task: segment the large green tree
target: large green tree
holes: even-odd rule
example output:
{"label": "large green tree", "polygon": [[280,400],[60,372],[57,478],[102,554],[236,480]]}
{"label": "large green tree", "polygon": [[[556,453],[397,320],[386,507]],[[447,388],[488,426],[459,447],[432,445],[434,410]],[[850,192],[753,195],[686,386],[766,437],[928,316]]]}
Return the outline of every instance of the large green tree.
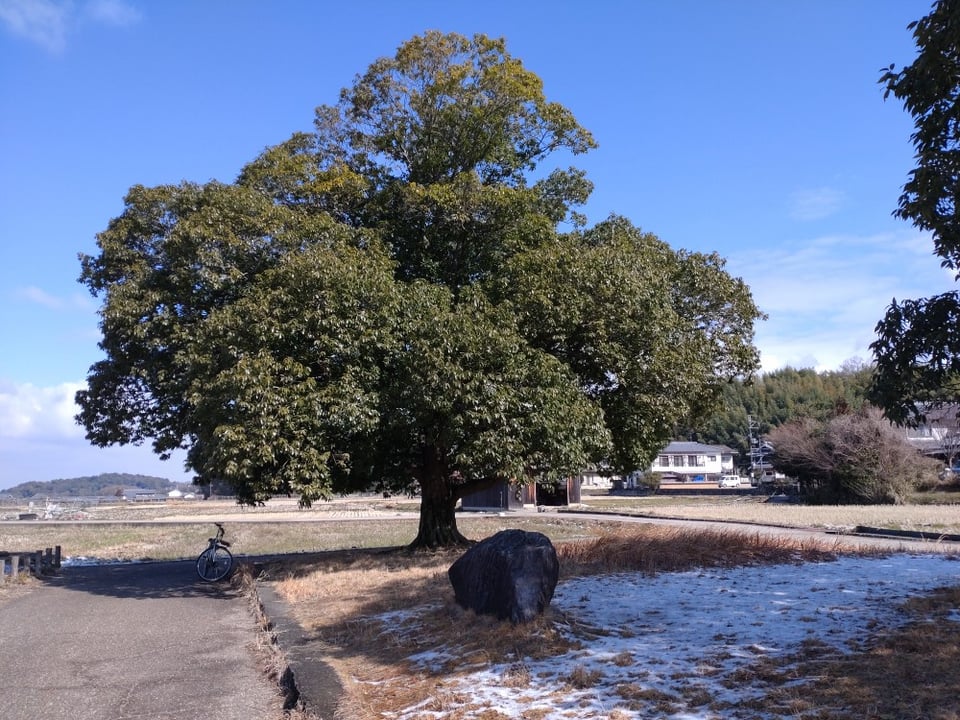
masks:
{"label": "large green tree", "polygon": [[[894,95],[914,118],[915,128],[912,138],[917,163],[903,189],[896,215],[930,233],[943,268],[960,271],[960,116],[960,0],[937,0],[929,15],[910,25],[919,51],[912,64],[898,70],[892,64],[881,77],[887,95]],[[871,395],[893,421],[911,423],[921,420],[926,406],[960,401],[960,295],[955,291],[927,298],[893,301],[876,329],[877,337],[872,346],[877,369]]]}
{"label": "large green tree", "polygon": [[554,480],[604,460],[625,471],[646,465],[669,435],[676,416],[710,408],[725,381],[757,368],[752,324],[760,316],[743,281],[729,276],[718,256],[676,251],[618,217],[587,230],[577,210],[592,188],[580,170],[546,167],[549,158],[588,151],[595,143],[566,108],[546,100],[540,79],[507,53],[504,41],[431,32],[402,44],[394,57],[378,60],[331,106],[318,107],[314,129],[268,149],[243,169],[236,183],[131,188],[124,212],[98,236],[100,255],[82,257],[82,281],[104,301],[100,310],[105,358],[90,369],[88,387],[77,396],[89,440],[100,445],[151,440],[159,454],[183,447],[200,481],[226,480],[245,502],[259,502],[278,492],[295,493],[306,503],[351,489],[419,487],[422,497],[417,547],[463,543],[454,512],[458,498],[497,483]]}

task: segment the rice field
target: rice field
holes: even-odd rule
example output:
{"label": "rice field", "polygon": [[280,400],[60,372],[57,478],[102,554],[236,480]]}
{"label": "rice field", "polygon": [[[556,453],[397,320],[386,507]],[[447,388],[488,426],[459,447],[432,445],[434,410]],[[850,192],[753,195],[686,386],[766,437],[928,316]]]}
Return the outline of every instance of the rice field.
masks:
{"label": "rice field", "polygon": [[[238,555],[272,555],[358,548],[399,547],[410,543],[416,535],[419,503],[415,500],[353,497],[302,509],[292,500],[277,500],[256,508],[241,508],[231,501],[178,502],[147,505],[135,503],[59,509],[52,519],[27,522],[15,519],[28,508],[0,507],[0,551],[22,552],[60,545],[65,557],[107,560],[164,560],[193,558],[201,551],[217,520],[226,524],[228,539]],[[807,528],[843,531],[861,525],[884,528],[960,535],[960,505],[931,503],[896,506],[808,506],[766,501],[760,496],[712,496],[586,497],[576,510],[642,517],[736,522],[792,528]],[[524,512],[458,514],[458,525],[467,538],[480,539],[508,527],[542,532],[556,542],[597,537],[608,523],[600,519],[563,512]]]}
{"label": "rice field", "polygon": [[960,504],[912,504],[895,506],[865,505],[814,506],[764,500],[757,496],[745,496],[686,498],[672,498],[657,496],[630,498],[598,496],[584,498],[584,505],[592,510],[608,512],[621,512],[641,516],[750,523],[788,527],[848,530],[858,526],[867,526],[887,529],[960,534]]}

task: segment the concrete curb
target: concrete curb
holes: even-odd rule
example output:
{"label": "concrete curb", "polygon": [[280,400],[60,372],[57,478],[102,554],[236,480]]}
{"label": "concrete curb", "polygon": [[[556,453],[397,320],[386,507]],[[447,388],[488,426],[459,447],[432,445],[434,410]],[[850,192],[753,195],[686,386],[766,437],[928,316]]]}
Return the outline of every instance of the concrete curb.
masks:
{"label": "concrete curb", "polygon": [[321,642],[310,637],[290,615],[288,607],[269,584],[255,579],[256,592],[267,624],[276,645],[286,661],[287,668],[281,681],[290,702],[301,706],[313,717],[325,720],[333,719],[343,690],[338,676],[325,661],[324,647]]}
{"label": "concrete curb", "polygon": [[851,534],[858,535],[863,535],[875,537],[883,537],[908,539],[938,542],[960,542],[960,535],[922,531],[915,531],[897,530],[882,528],[877,528],[866,526],[856,526],[853,530]]}

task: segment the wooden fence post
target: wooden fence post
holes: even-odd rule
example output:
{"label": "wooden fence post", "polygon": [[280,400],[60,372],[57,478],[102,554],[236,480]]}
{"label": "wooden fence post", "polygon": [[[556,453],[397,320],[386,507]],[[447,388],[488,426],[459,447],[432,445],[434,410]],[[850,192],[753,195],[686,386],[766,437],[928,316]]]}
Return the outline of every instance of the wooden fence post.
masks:
{"label": "wooden fence post", "polygon": [[[0,552],[0,585],[8,580],[15,580],[21,571],[40,576],[44,574],[53,573],[61,568],[62,558],[62,547],[58,545],[52,548],[25,553],[18,553]],[[9,562],[9,571],[6,569]]]}

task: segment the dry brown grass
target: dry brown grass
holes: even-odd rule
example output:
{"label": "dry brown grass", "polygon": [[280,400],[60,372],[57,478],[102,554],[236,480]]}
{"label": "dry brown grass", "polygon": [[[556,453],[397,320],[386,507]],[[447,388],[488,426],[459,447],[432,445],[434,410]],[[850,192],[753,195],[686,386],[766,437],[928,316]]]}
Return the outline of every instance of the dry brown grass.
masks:
{"label": "dry brown grass", "polygon": [[901,530],[950,533],[960,533],[960,504],[955,502],[935,504],[881,505],[811,505],[763,502],[762,496],[728,496],[679,497],[654,495],[642,497],[592,496],[584,498],[584,505],[591,510],[616,512],[649,517],[675,518],[774,525],[785,527],[847,529],[864,526]]}
{"label": "dry brown grass", "polygon": [[251,611],[256,623],[257,630],[252,649],[260,664],[261,671],[277,689],[276,709],[273,715],[289,720],[310,720],[311,716],[302,702],[286,657],[279,644],[271,623],[262,604],[252,566],[246,563],[240,563],[229,578],[229,583],[246,596],[251,606]]}
{"label": "dry brown grass", "polygon": [[[210,515],[188,521],[159,515],[148,520],[130,520],[141,515],[177,511],[177,507],[143,508],[135,505],[128,510],[130,519],[115,510],[116,520],[104,523],[85,522],[43,523],[0,522],[0,551],[25,552],[60,545],[65,556],[81,556],[112,560],[154,559],[159,560],[194,558],[203,548],[213,529],[212,521],[225,521],[228,540],[237,556],[324,552],[337,549],[395,547],[407,545],[416,537],[418,518],[414,511],[388,516],[363,516],[363,512],[346,503],[336,504],[332,510],[261,512],[256,508],[241,513],[234,503],[213,501],[200,504]],[[457,519],[460,529],[467,537],[481,538],[510,527],[547,533],[555,542],[599,535],[608,522],[578,518],[562,518],[545,513],[526,517],[501,517],[494,515],[469,514]],[[384,512],[380,505],[370,504],[371,512]]]}
{"label": "dry brown grass", "polygon": [[[336,671],[345,690],[340,717],[350,720],[371,720],[391,711],[420,705],[423,711],[442,711],[449,720],[463,717],[467,710],[486,718],[503,717],[493,708],[478,707],[453,684],[459,675],[496,665],[508,667],[500,681],[522,698],[524,688],[537,682],[523,665],[524,658],[541,659],[566,653],[608,630],[585,626],[552,607],[535,622],[515,627],[461,609],[455,604],[446,571],[460,553],[411,554],[405,551],[355,551],[332,553],[306,564],[292,560],[270,567],[270,575],[279,593],[295,608],[297,620],[325,650],[327,661]],[[686,530],[644,524],[585,540],[556,543],[563,577],[618,572],[660,573],[697,567],[827,560],[842,551],[831,543],[802,542],[756,534]],[[589,687],[598,682],[592,671],[576,667],[566,680],[571,689]],[[428,672],[410,662],[410,656],[437,651],[438,656]],[[533,720],[544,714],[544,708],[530,707],[524,717]],[[631,689],[624,686],[621,694],[629,706]]]}
{"label": "dry brown grass", "polygon": [[[902,608],[907,621],[902,626],[883,633],[852,653],[844,654],[825,647],[808,646],[795,658],[800,661],[793,674],[810,681],[785,689],[771,689],[763,706],[769,711],[777,707],[799,720],[958,720],[960,716],[960,700],[958,674],[960,667],[960,623],[956,614],[960,603],[960,587],[950,587],[911,599]],[[776,685],[784,682],[774,674],[768,679]]]}
{"label": "dry brown grass", "polygon": [[27,572],[22,572],[14,579],[8,578],[0,578],[0,607],[3,603],[28,593],[39,585],[39,581]]}
{"label": "dry brown grass", "polygon": [[[309,510],[298,509],[295,501],[272,501],[262,508],[243,508],[228,500],[152,505],[99,506],[89,509],[90,518],[108,522],[21,523],[0,521],[0,551],[25,552],[60,545],[65,556],[85,556],[106,559],[172,559],[196,557],[211,532],[213,520],[226,522],[227,536],[239,556],[326,551],[334,549],[402,546],[415,539],[418,521],[415,503],[364,498],[320,504]],[[745,522],[790,527],[829,527],[841,529],[862,525],[899,529],[960,533],[960,504],[886,507],[871,506],[812,507],[764,503],[754,496],[634,497],[586,497],[591,509],[613,509],[619,513]],[[609,531],[614,518],[601,521],[567,513],[543,513],[527,516],[463,513],[458,516],[459,529],[469,538],[483,538],[508,527],[544,532],[556,543],[595,537]]]}
{"label": "dry brown grass", "polygon": [[841,551],[838,542],[802,541],[787,537],[735,531],[711,531],[674,527],[641,526],[637,528],[625,528],[622,532],[606,534],[596,539],[558,545],[557,550],[566,576],[622,572],[641,572],[649,574],[678,571],[696,567],[713,567],[831,560]]}

